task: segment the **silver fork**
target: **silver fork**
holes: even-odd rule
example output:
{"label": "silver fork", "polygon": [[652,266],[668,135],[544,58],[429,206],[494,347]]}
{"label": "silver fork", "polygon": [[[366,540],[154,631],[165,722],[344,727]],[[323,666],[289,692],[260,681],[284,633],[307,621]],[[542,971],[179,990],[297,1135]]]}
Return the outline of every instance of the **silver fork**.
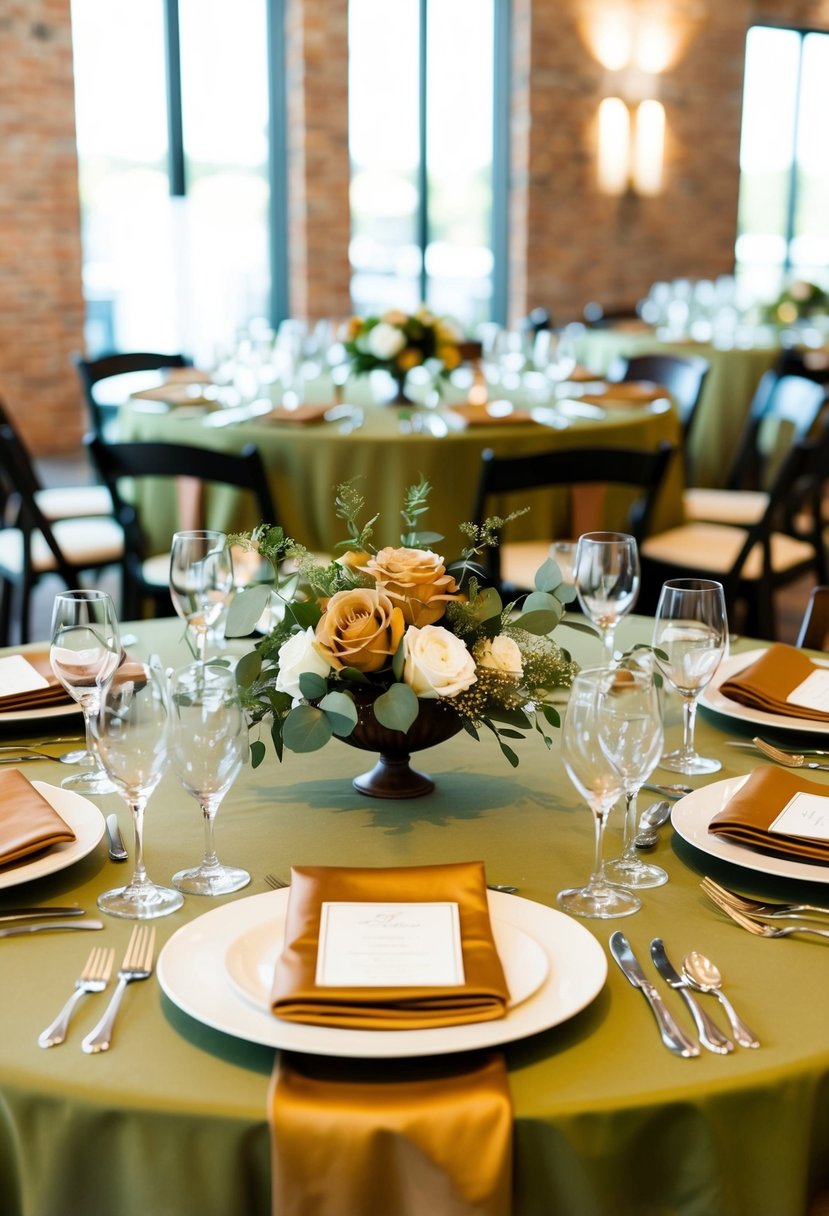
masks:
{"label": "silver fork", "polygon": [[749,916],[753,915],[768,919],[788,919],[818,917],[829,917],[829,908],[802,903],[769,903],[743,896],[724,888],[708,877],[704,877],[701,884],[703,890],[719,894],[722,900],[728,902],[738,910]]}
{"label": "silver fork", "polygon": [[155,938],[155,928],[139,924],[134,927],[118,975],[118,983],[106,1011],[98,1023],[82,1041],[82,1049],[90,1055],[108,1050],[110,1046],[113,1026],[126,986],[131,982],[147,979],[152,974]]}
{"label": "silver fork", "polygon": [[800,753],[790,753],[782,750],[758,737],[754,737],[752,741],[758,750],[772,760],[786,767],[816,770],[829,771],[829,764],[807,759],[805,755]]}
{"label": "silver fork", "polygon": [[279,878],[272,874],[269,873],[264,876],[264,880],[269,887],[275,890],[284,889],[288,887],[289,883]]}
{"label": "silver fork", "polygon": [[91,952],[74,986],[73,992],[55,1019],[39,1036],[38,1043],[41,1048],[47,1048],[64,1043],[69,1022],[75,1007],[83,994],[101,992],[106,988],[113,969],[115,952],[113,948],[96,947]]}
{"label": "silver fork", "polygon": [[812,926],[802,925],[774,926],[765,922],[746,915],[727,902],[715,896],[709,890],[708,895],[711,900],[737,924],[752,934],[768,938],[776,938],[789,936],[795,934],[811,934],[822,938],[829,939],[829,929],[824,930]]}

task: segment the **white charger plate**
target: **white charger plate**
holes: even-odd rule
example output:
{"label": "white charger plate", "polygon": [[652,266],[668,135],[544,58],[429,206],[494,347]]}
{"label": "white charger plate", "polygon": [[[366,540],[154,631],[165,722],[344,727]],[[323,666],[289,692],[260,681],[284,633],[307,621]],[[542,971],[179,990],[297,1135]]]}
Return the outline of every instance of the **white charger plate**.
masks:
{"label": "white charger plate", "polygon": [[0,868],[0,889],[10,888],[52,874],[70,866],[89,854],[102,838],[105,828],[104,819],[98,807],[84,797],[73,791],[53,786],[41,781],[32,781],[31,786],[42,795],[75,833],[75,841],[55,845],[45,852]]}
{"label": "white charger plate", "polygon": [[672,825],[682,839],[708,855],[751,870],[775,876],[825,884],[829,883],[829,865],[796,860],[765,854],[708,832],[708,826],[715,815],[722,810],[749,778],[748,774],[714,782],[693,792],[675,803],[671,817]]}
{"label": "white charger plate", "polygon": [[[719,692],[721,685],[757,660],[764,652],[765,648],[759,648],[751,651],[729,656],[721,662],[713,678],[700,698],[699,704],[726,717],[759,726],[764,726],[777,730],[797,731],[801,733],[829,734],[829,722],[780,715],[742,705]],[[821,666],[829,665],[813,657],[812,661]]]}
{"label": "white charger plate", "polygon": [[0,724],[11,724],[32,721],[39,722],[44,719],[58,718],[81,713],[81,707],[74,701],[65,704],[27,710],[7,711],[0,711]]}
{"label": "white charger plate", "polygon": [[[282,943],[289,890],[281,890],[241,899],[208,912],[177,931],[160,952],[157,971],[163,991],[184,1012],[204,1024],[244,1040],[317,1055],[362,1058],[402,1058],[474,1050],[526,1038],[558,1024],[575,1015],[595,998],[606,980],[607,964],[603,949],[588,930],[564,914],[528,900],[496,892],[488,892],[494,935],[510,939],[510,928],[531,939],[545,954],[549,971],[536,990],[499,1020],[451,1027],[400,1031],[370,1031],[312,1026],[279,1020],[244,993],[232,983],[224,962],[229,950],[249,933],[255,943],[264,924],[276,942]],[[529,953],[523,948],[516,956],[506,952],[502,957],[509,988],[518,992],[533,985],[523,973],[529,964]]]}

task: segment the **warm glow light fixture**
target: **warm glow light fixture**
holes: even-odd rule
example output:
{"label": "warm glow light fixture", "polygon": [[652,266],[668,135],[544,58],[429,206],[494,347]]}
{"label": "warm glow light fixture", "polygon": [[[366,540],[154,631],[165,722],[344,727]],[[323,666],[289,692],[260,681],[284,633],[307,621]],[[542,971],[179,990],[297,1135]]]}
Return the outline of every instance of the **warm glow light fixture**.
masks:
{"label": "warm glow light fixture", "polygon": [[634,111],[621,97],[608,97],[600,103],[598,121],[598,182],[602,192],[616,195],[625,193],[630,189],[641,195],[654,195],[660,192],[662,184],[665,126],[665,112],[661,103],[650,99],[639,102]]}

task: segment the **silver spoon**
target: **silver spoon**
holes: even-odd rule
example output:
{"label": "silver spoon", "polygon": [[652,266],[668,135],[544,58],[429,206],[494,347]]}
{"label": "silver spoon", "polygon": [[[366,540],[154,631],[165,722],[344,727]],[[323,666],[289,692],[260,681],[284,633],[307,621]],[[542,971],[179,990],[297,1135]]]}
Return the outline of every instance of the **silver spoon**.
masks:
{"label": "silver spoon", "polygon": [[722,979],[720,971],[712,961],[699,952],[691,951],[684,957],[682,967],[683,974],[690,985],[698,991],[715,995],[725,1011],[737,1042],[743,1047],[756,1048],[760,1046],[760,1042],[754,1033],[742,1020],[722,990]]}
{"label": "silver spoon", "polygon": [[664,784],[644,783],[642,788],[658,794],[662,796],[674,799],[678,799],[693,792],[693,788],[683,784]]}
{"label": "silver spoon", "polygon": [[672,805],[670,801],[666,799],[652,804],[643,811],[638,824],[638,828],[633,842],[636,849],[649,849],[657,843],[658,833],[657,829],[666,822],[670,815]]}

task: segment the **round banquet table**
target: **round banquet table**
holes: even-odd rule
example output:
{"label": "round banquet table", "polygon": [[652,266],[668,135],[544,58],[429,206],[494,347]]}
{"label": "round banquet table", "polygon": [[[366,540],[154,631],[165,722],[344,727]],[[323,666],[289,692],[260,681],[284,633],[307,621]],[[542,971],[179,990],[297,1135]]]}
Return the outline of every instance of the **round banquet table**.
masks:
{"label": "round banquet table", "polygon": [[[350,431],[348,420],[295,424],[251,420],[226,426],[212,425],[222,416],[185,408],[165,410],[134,400],[121,407],[118,434],[126,440],[162,440],[237,452],[251,442],[259,448],[269,474],[279,520],[287,534],[314,552],[330,552],[345,536],[344,526],[333,514],[335,487],[353,478],[366,500],[365,520],[379,512],[388,543],[396,543],[404,491],[424,476],[432,486],[426,529],[445,535],[445,556],[456,557],[466,542],[457,527],[472,518],[483,450],[490,447],[500,456],[586,446],[652,449],[662,442],[680,445],[678,418],[664,400],[651,407],[608,411],[601,419],[558,419],[558,426],[527,422],[494,422],[436,434],[411,428],[421,418],[426,426],[440,421],[440,412],[425,410],[415,413],[363,400],[361,426]],[[529,504],[530,512],[510,525],[510,539],[565,538],[596,527],[625,527],[631,493],[614,490],[602,505],[599,515],[573,522],[564,492],[537,492],[493,505],[500,515]],[[150,552],[168,552],[171,533],[179,526],[176,489],[153,483],[152,489],[138,489],[140,513]],[[203,524],[231,532],[247,529],[259,522],[245,496],[227,488],[211,487],[204,508]],[[681,523],[682,462],[678,453],[672,462],[655,508],[655,531]]]}
{"label": "round banquet table", "polygon": [[[694,948],[717,960],[734,1003],[763,1040],[759,1050],[682,1061],[661,1045],[649,1010],[612,961],[598,996],[582,1011],[551,1029],[505,1047],[515,1116],[515,1216],[804,1216],[809,1195],[829,1181],[829,1042],[826,1013],[829,947],[807,938],[770,941],[749,935],[711,907],[698,887],[703,872],[735,887],[768,895],[829,894],[827,885],[795,883],[731,866],[685,844],[666,829],[653,856],[671,874],[669,884],[644,894],[642,911],[622,921],[579,921],[605,951],[612,930],[621,928],[653,979],[647,944],[659,934],[675,961]],[[0,1013],[0,1192],[4,1216],[76,1216],[114,1212],[121,1216],[264,1216],[269,1211],[270,1177],[266,1098],[275,1050],[219,1032],[181,1012],[152,979],[127,989],[110,1052],[90,1058],[80,1051],[80,1040],[101,1014],[103,997],[85,997],[64,1045],[44,1052],[36,1037],[64,1001],[90,947],[88,936],[57,933],[3,941]],[[462,735],[418,758],[438,780],[433,796],[409,802],[373,801],[354,793],[349,778],[366,768],[366,755],[341,744],[244,771],[218,815],[219,855],[252,871],[252,884],[230,900],[264,892],[266,872],[288,877],[291,863],[385,866],[484,859],[490,882],[516,884],[523,899],[554,907],[556,890],[587,877],[592,848],[591,819],[562,770],[557,743],[549,753],[537,738],[518,745],[521,765],[513,771],[492,744]],[[148,869],[159,882],[200,855],[201,827],[196,806],[166,777],[150,801],[146,822]],[[76,900],[93,913],[97,894],[125,878],[101,844],[75,866],[28,884],[0,889],[0,907]],[[697,742],[723,759],[722,778],[751,771],[752,753],[722,746],[726,737],[750,736],[752,727],[700,712]],[[157,650],[168,663],[188,661],[177,621],[139,623],[133,655]],[[160,948],[177,930],[221,902],[188,897],[182,910],[156,922]],[[132,925],[106,917],[105,931],[91,936],[122,955]],[[598,660],[599,642],[562,627],[561,636],[584,663]],[[57,784],[66,770],[50,761],[27,764],[28,777]],[[620,644],[649,639],[649,622],[634,617],[620,628]],[[127,825],[124,806],[112,795],[97,802]],[[668,699],[669,740],[679,732],[677,706]],[[684,1020],[677,997],[657,980],[670,1006]],[[610,824],[609,850],[619,845],[618,825]],[[7,740],[22,727],[4,724]]]}

